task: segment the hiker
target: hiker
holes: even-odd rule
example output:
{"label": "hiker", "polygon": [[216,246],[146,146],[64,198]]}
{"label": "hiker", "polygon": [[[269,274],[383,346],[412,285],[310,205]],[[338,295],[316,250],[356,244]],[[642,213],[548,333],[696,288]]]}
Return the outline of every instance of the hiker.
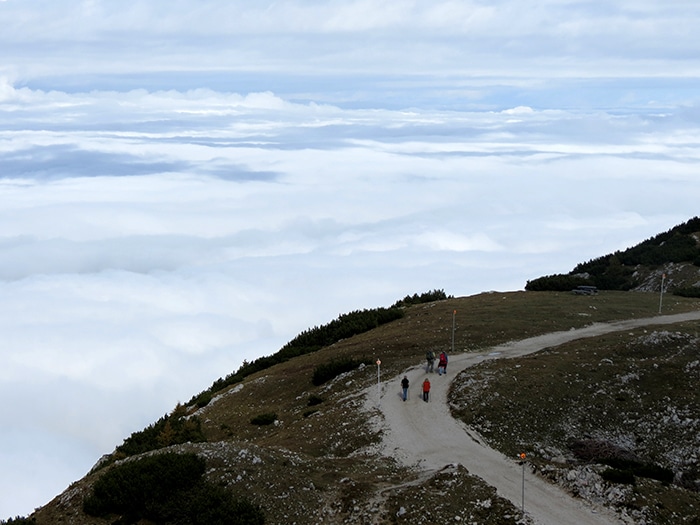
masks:
{"label": "hiker", "polygon": [[409,385],[409,381],[407,377],[408,376],[404,376],[401,382],[402,390],[402,398],[404,402],[407,400],[408,391]]}
{"label": "hiker", "polygon": [[438,371],[439,375],[446,374],[446,370],[448,361],[448,358],[446,352],[444,352],[444,351],[440,353],[438,364]]}
{"label": "hiker", "polygon": [[423,391],[423,399],[425,402],[429,402],[430,383],[429,379],[426,377],[423,383],[422,389]]}
{"label": "hiker", "polygon": [[433,351],[432,350],[428,350],[426,354],[426,359],[427,361],[426,372],[434,373],[434,367],[435,355]]}

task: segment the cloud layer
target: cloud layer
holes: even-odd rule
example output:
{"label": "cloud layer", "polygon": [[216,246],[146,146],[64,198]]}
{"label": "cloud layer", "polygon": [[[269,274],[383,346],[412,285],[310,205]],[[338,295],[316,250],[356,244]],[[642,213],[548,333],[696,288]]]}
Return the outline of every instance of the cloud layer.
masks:
{"label": "cloud layer", "polygon": [[407,294],[440,288],[453,295],[522,289],[529,278],[569,270],[579,262],[632,245],[698,214],[698,43],[692,35],[700,9],[692,2],[615,2],[604,7],[561,0],[523,6],[517,2],[278,2],[262,5],[240,2],[132,2],[125,6],[96,1],[55,2],[6,0],[0,4],[4,58],[0,71],[0,392],[8,401],[0,411],[0,518],[27,513],[64,489],[124,439],[238,367],[243,360],[274,352],[299,332],[354,309],[388,305]]}

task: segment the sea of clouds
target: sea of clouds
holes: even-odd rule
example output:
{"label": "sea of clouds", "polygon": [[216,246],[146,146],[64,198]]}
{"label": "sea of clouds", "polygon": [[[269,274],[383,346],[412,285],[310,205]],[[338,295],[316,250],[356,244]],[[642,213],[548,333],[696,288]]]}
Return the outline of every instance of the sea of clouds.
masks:
{"label": "sea of clouds", "polygon": [[294,2],[131,2],[127,5],[96,1],[7,1],[0,2],[4,64],[0,66],[0,334],[0,518],[28,513],[60,492],[127,437],[237,368],[243,360],[273,353],[298,333],[355,309],[387,306],[408,294],[440,289],[456,297],[492,290],[522,290],[529,278],[570,271],[577,263],[625,248],[698,215],[700,118],[697,101],[697,43],[690,28],[699,8],[687,3],[615,2],[603,8],[561,0],[525,8],[517,2]]}

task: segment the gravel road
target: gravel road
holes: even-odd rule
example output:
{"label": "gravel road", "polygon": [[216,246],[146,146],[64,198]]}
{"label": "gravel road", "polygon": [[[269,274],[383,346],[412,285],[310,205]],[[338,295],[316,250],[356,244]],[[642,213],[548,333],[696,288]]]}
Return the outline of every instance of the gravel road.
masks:
{"label": "gravel road", "polygon": [[[522,485],[523,469],[516,458],[510,458],[488,447],[473,430],[451,417],[447,403],[447,393],[451,380],[462,370],[488,359],[519,357],[574,340],[644,326],[669,324],[700,319],[700,311],[683,314],[661,316],[610,323],[597,323],[584,328],[552,333],[494,347],[484,352],[450,355],[448,374],[439,377],[437,373],[427,374],[422,364],[405,371],[411,384],[409,400],[403,402],[400,395],[402,374],[383,383],[381,399],[377,389],[368,391],[368,403],[379,404],[384,418],[383,447],[384,453],[394,457],[404,465],[430,471],[436,471],[449,464],[461,463],[472,474],[480,477],[519,508],[523,505]],[[525,490],[524,505],[525,513],[538,525],[610,525],[623,523],[604,508],[593,508],[584,501],[573,498],[556,486],[545,481],[525,469]],[[425,377],[429,377],[431,384],[430,402],[424,402],[420,393],[421,385]]]}

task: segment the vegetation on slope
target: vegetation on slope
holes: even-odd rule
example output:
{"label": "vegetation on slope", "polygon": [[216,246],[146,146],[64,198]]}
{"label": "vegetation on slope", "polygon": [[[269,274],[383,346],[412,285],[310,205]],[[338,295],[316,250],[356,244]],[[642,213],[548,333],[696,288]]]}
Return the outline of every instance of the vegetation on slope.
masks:
{"label": "vegetation on slope", "polygon": [[235,499],[230,492],[205,480],[204,475],[206,468],[205,460],[194,454],[165,453],[141,458],[112,467],[96,481],[89,496],[83,501],[83,509],[89,516],[105,518],[119,517],[114,523],[127,525],[145,520],[155,524],[190,525],[263,525],[265,516],[258,507],[243,499]]}
{"label": "vegetation on slope", "polygon": [[[694,217],[688,221],[642,242],[633,247],[596,258],[584,263],[579,263],[570,273],[544,276],[527,282],[526,291],[568,291],[580,285],[592,285],[602,290],[632,290],[641,284],[640,276],[645,272],[637,272],[640,267],[651,269],[660,267],[667,264],[678,264],[685,263],[700,267],[700,217]],[[679,291],[687,296],[700,296],[700,287],[682,286]]]}

